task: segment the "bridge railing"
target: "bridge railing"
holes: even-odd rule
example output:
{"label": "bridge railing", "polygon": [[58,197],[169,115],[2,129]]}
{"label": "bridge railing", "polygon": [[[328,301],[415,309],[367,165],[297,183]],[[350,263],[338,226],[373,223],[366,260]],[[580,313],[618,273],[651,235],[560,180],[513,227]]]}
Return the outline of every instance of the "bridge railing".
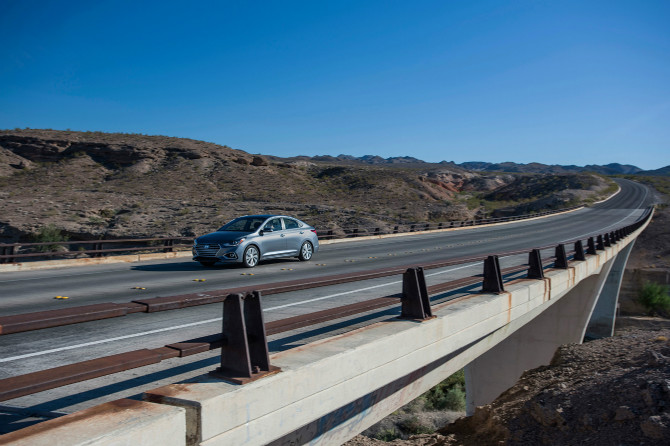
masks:
{"label": "bridge railing", "polygon": [[[570,260],[579,261],[615,245],[647,223],[653,214],[653,208],[649,208],[640,219],[633,223],[614,230],[554,245],[487,255],[434,262],[420,266],[414,265],[254,286],[252,291],[248,287],[188,295],[153,298],[133,301],[126,304],[113,303],[92,305],[67,309],[0,317],[0,335],[122,316],[133,313],[150,313],[224,301],[223,333],[176,343],[153,349],[143,349],[0,380],[0,401],[19,397],[117,372],[160,362],[165,359],[188,356],[222,347],[221,365],[214,374],[227,380],[242,384],[278,371],[269,362],[267,336],[400,304],[400,317],[421,320],[432,317],[429,296],[435,296],[450,290],[481,284],[481,293],[504,293],[504,279],[517,278],[525,272],[528,279],[543,279],[545,268],[567,269]],[[389,276],[403,274],[402,292],[395,294],[312,313],[264,323],[261,304],[261,296]],[[424,270],[483,261],[483,273],[429,286],[426,285]],[[528,261],[505,269],[500,268],[499,257],[528,253]],[[541,251],[552,249],[554,255],[542,258]],[[573,249],[565,249],[572,243]]]}
{"label": "bridge railing", "polygon": [[[0,263],[14,263],[21,258],[25,261],[38,261],[46,259],[88,257],[102,257],[112,255],[130,254],[136,252],[162,252],[166,253],[192,248],[193,237],[157,237],[150,238],[105,239],[82,241],[64,241],[24,243],[0,244]],[[317,229],[317,235],[323,240],[358,237],[376,235],[383,235],[467,227],[508,222],[533,218],[579,209],[581,205],[553,210],[549,210],[530,214],[505,217],[443,222],[438,223],[430,222],[392,225],[372,227],[353,227],[326,229]]]}

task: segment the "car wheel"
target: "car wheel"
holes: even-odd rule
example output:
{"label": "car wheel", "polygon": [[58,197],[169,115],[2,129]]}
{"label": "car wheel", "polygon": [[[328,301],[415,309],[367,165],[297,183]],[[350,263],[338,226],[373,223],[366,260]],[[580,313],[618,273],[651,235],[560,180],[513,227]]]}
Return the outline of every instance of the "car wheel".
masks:
{"label": "car wheel", "polygon": [[310,260],[313,254],[313,247],[311,243],[307,241],[302,244],[300,251],[299,257],[298,257],[300,261],[306,261]]}
{"label": "car wheel", "polygon": [[244,267],[251,268],[255,267],[258,263],[260,255],[259,251],[257,247],[253,245],[250,246],[244,251],[243,260]]}
{"label": "car wheel", "polygon": [[209,267],[213,266],[216,262],[217,261],[201,261],[199,262],[202,266],[207,267]]}

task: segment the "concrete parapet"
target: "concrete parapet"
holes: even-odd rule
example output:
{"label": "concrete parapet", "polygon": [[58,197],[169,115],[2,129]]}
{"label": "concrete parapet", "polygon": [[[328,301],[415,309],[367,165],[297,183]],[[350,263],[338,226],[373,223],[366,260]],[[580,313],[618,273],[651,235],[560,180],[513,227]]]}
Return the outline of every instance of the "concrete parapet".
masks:
{"label": "concrete parapet", "polygon": [[120,399],[38,424],[0,436],[0,445],[24,446],[131,446],[144,445],[183,446],[185,442],[185,417],[184,410],[180,408],[127,399]]}

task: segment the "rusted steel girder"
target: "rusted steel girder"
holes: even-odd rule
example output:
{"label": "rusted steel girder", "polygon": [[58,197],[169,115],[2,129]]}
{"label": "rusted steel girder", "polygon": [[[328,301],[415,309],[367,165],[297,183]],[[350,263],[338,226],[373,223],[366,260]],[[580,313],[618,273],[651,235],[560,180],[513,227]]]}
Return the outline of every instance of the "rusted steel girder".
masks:
{"label": "rusted steel girder", "polygon": [[41,329],[95,320],[124,316],[127,314],[144,311],[144,306],[130,302],[126,304],[102,303],[66,309],[54,310],[9,316],[0,317],[0,334],[7,334]]}

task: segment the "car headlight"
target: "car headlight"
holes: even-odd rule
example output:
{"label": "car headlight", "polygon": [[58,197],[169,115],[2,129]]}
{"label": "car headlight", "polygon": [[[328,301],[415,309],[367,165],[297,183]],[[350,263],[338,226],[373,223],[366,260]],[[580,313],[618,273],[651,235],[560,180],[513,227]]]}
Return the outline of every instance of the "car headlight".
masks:
{"label": "car headlight", "polygon": [[241,244],[245,239],[246,238],[242,238],[238,240],[234,240],[228,243],[229,246],[237,246]]}
{"label": "car headlight", "polygon": [[193,241],[193,247],[196,247],[198,244],[197,239]]}

